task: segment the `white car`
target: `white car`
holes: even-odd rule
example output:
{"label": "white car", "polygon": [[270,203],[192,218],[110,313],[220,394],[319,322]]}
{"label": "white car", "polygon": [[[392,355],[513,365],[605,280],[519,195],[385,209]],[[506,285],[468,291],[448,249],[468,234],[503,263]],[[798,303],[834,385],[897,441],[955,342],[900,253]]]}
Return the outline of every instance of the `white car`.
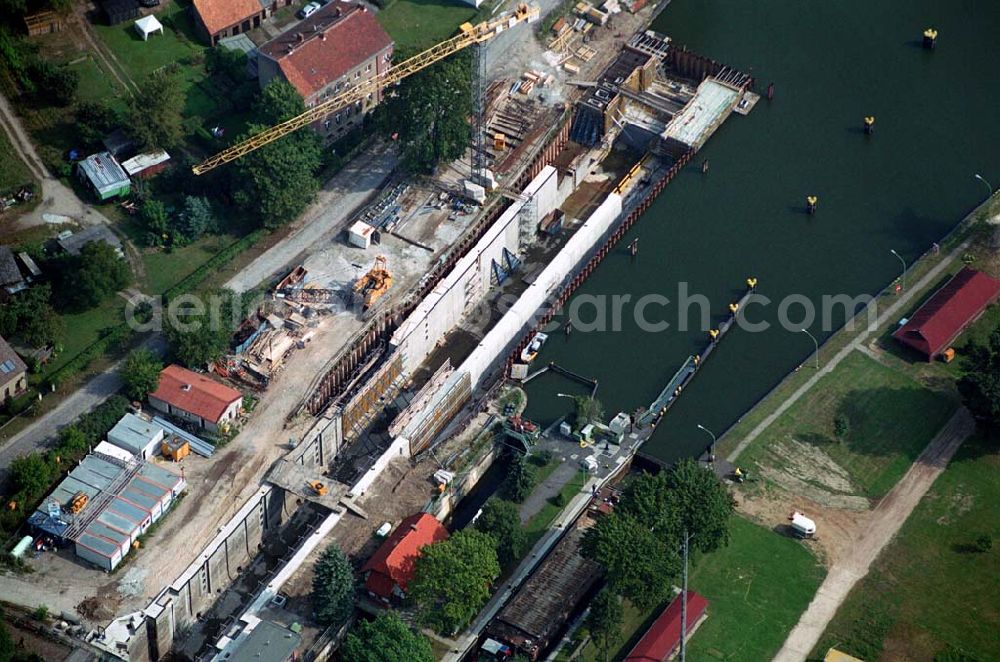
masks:
{"label": "white car", "polygon": [[303,7],[297,14],[298,18],[302,19],[306,19],[320,9],[323,6],[318,2],[310,2]]}

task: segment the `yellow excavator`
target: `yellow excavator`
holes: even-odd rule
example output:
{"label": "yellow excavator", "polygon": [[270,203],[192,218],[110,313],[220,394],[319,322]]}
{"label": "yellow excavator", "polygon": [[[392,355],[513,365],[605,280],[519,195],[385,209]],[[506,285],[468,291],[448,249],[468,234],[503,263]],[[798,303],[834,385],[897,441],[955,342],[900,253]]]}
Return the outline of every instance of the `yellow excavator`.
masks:
{"label": "yellow excavator", "polygon": [[368,309],[382,296],[389,290],[393,281],[392,273],[388,270],[387,259],[384,255],[380,255],[375,258],[374,266],[365,274],[358,279],[353,286],[355,302],[362,304],[364,310]]}
{"label": "yellow excavator", "polygon": [[370,94],[401,81],[405,78],[471,45],[483,43],[520,23],[534,22],[540,15],[539,6],[521,3],[513,11],[475,25],[467,23],[460,26],[459,34],[389,68],[384,75],[362,81],[299,115],[274,126],[228,148],[193,167],[193,173],[199,175],[237,159],[259,148],[324,118],[340,109],[363,100]]}

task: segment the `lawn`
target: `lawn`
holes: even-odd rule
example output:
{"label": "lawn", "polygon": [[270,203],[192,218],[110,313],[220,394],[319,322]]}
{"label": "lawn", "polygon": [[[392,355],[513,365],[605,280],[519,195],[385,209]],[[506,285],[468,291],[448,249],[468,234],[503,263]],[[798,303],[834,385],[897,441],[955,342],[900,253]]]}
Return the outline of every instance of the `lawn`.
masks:
{"label": "lawn", "polygon": [[377,14],[378,20],[396,43],[395,49],[405,54],[414,54],[448,38],[456,34],[458,26],[473,19],[478,12],[475,8],[458,0],[394,0],[388,7]]}
{"label": "lawn", "polygon": [[67,66],[67,69],[75,71],[80,75],[77,91],[77,97],[78,101],[95,103],[108,101],[118,96],[120,90],[115,80],[90,54]]}
{"label": "lawn", "polygon": [[111,297],[95,308],[79,313],[66,313],[60,315],[65,325],[65,331],[59,343],[62,349],[57,357],[46,364],[45,374],[51,374],[99,339],[104,329],[115,327],[124,319],[124,300],[116,295]]}
{"label": "lawn", "polygon": [[161,294],[190,274],[206,262],[214,255],[238,239],[228,235],[219,235],[206,237],[187,246],[167,252],[162,250],[144,253],[142,257],[146,273],[143,292],[154,295]]}
{"label": "lawn", "polygon": [[5,133],[0,130],[0,193],[4,192],[34,181],[33,177],[25,164],[15,152]]}
{"label": "lawn", "polygon": [[174,0],[170,0],[162,5],[156,16],[164,27],[164,35],[155,34],[144,42],[134,28],[131,20],[115,26],[95,24],[94,29],[114,55],[118,66],[122,67],[137,84],[149,74],[172,63],[184,65],[189,58],[203,56],[207,48],[198,39],[186,7]]}
{"label": "lawn", "polygon": [[[825,575],[824,569],[801,542],[779,535],[740,517],[734,517],[731,530],[732,538],[729,546],[696,560],[689,581],[689,588],[701,594],[709,601],[709,616],[689,642],[688,652],[691,660],[757,661],[771,659],[808,605]],[[618,651],[612,658],[618,660],[625,656],[638,641],[667,604],[643,612],[626,601],[622,641]],[[579,659],[589,662],[603,662],[596,648],[588,643]]]}
{"label": "lawn", "polygon": [[[561,490],[560,494],[562,498],[563,506],[556,505],[551,498],[545,504],[534,516],[522,526],[527,534],[527,543],[526,547],[530,549],[541,537],[574,496],[582,490],[586,482],[586,474],[580,470]],[[545,473],[540,473],[540,482],[546,477],[558,466],[558,462],[551,462],[552,469]]]}
{"label": "lawn", "polygon": [[[996,478],[1000,467],[997,440],[969,439],[912,513],[891,545],[880,555],[867,576],[852,591],[829,626],[812,656],[819,659],[831,645],[867,660],[892,659],[931,660],[949,650],[952,660],[1000,660],[1000,602],[997,598],[997,588],[1000,584],[1000,550],[994,541],[991,551],[979,553],[970,550],[970,543],[981,534],[989,534],[996,542],[1000,536],[1000,482]],[[964,652],[967,657],[958,657],[956,649]]]}
{"label": "lawn", "polygon": [[[930,390],[905,374],[856,351],[851,353],[834,371],[823,377],[817,385],[770,426],[747,450],[740,460],[745,465],[755,461],[760,465],[780,467],[785,461],[775,449],[777,442],[793,440],[818,447],[848,473],[854,486],[868,498],[881,498],[896,484],[919,454],[957,408],[957,402],[953,394]],[[837,417],[843,415],[849,423],[849,430],[841,441],[834,436],[834,424]]]}

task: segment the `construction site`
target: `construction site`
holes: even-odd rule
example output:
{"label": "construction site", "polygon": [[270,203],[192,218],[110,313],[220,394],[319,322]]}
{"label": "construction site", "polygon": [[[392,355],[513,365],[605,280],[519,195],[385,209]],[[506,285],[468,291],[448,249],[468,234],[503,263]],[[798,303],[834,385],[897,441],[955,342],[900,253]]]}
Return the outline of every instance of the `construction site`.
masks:
{"label": "construction site", "polygon": [[[476,50],[476,115],[468,157],[441,169],[434,178],[408,179],[395,175],[347,223],[290,264],[234,337],[230,353],[211,368],[217,375],[259,395],[259,406],[235,440],[211,457],[189,456],[181,463],[188,493],[165,523],[155,556],[139,553],[124,576],[103,586],[88,617],[102,626],[87,642],[105,654],[124,659],[163,659],[171,650],[187,659],[223,659],[247,640],[261,623],[275,623],[296,633],[298,649],[319,660],[333,648],[335,637],[314,624],[308,598],[314,561],[329,542],[337,542],[355,561],[374,552],[376,530],[423,509],[443,520],[490,466],[495,454],[487,432],[509,414],[495,401],[502,388],[529,375],[529,344],[612,246],[733,111],[748,112],[756,100],[750,76],[671,44],[669,37],[645,30],[657,7],[608,2],[602,11],[585,4],[538,37],[522,24],[537,21],[538,9],[522,8],[488,26],[464,26],[447,53],[471,46]],[[79,566],[60,567],[58,558],[45,572],[46,582],[81,572]],[[224,153],[198,167],[211,168],[239,157]],[[300,121],[305,127],[325,110],[313,108]],[[571,557],[577,544],[568,539],[562,546]]]}

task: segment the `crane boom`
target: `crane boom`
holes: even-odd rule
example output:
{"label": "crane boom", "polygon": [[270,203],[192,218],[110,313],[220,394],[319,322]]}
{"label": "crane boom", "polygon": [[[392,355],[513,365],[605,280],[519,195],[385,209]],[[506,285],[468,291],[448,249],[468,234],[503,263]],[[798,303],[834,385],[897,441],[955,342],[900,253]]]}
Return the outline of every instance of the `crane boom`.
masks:
{"label": "crane boom", "polygon": [[245,140],[233,145],[193,167],[194,174],[200,175],[220,165],[228,163],[321,119],[338,110],[362,101],[380,89],[394,84],[415,73],[473,44],[486,42],[505,30],[523,22],[532,22],[539,17],[539,7],[520,3],[512,13],[474,25],[466,23],[461,26],[459,34],[391,67],[382,75],[367,79],[351,87],[329,99],[308,109],[304,113],[271,127]]}

